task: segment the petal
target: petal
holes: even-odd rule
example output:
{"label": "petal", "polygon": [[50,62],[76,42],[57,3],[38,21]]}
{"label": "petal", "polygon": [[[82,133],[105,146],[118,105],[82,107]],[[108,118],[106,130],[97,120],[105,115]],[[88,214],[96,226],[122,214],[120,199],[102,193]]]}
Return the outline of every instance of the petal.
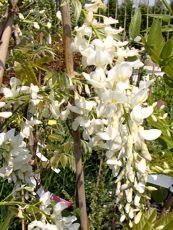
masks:
{"label": "petal", "polygon": [[140,124],[144,121],[142,120],[150,116],[153,112],[153,107],[151,106],[147,106],[149,107],[142,108],[141,105],[138,105],[134,107],[131,113],[131,117],[132,121],[133,121]]}
{"label": "petal", "polygon": [[138,163],[138,166],[137,167],[139,172],[144,173],[146,172],[146,161],[147,160],[143,159]]}
{"label": "petal", "polygon": [[126,198],[128,203],[131,203],[132,201],[132,196],[133,190],[131,189],[127,189],[126,191],[125,189]]}
{"label": "petal", "polygon": [[142,214],[140,211],[135,217],[134,219],[134,223],[137,224],[138,224],[141,218]]}
{"label": "petal", "polygon": [[111,138],[108,133],[104,132],[100,132],[96,134],[98,135],[97,136],[101,138],[103,140],[110,140]]}
{"label": "petal", "polygon": [[0,117],[5,118],[10,118],[8,117],[12,116],[12,112],[0,112]]}
{"label": "petal", "polygon": [[136,190],[140,193],[142,193],[140,194],[144,193],[145,189],[145,184],[140,182],[139,183],[135,185]]}
{"label": "petal", "polygon": [[31,129],[32,127],[28,125],[24,125],[23,130],[22,128],[21,134],[24,138],[28,138],[30,134]]}
{"label": "petal", "polygon": [[121,223],[124,222],[125,218],[126,220],[126,217],[123,213],[123,215],[121,215],[120,220]]}
{"label": "petal", "polygon": [[20,82],[20,80],[14,77],[13,77],[11,78],[10,79],[10,84],[11,88],[16,88],[16,87]]}
{"label": "petal", "polygon": [[54,211],[57,215],[61,214],[62,211],[68,207],[66,203],[62,202],[58,202],[54,207]]}
{"label": "petal", "polygon": [[6,134],[4,133],[0,133],[0,147],[2,145],[5,140],[5,138]]}
{"label": "petal", "polygon": [[109,165],[115,165],[122,166],[122,165],[121,161],[117,161],[117,159],[118,158],[114,157],[110,159],[105,162]]}
{"label": "petal", "polygon": [[136,107],[134,106],[141,104],[146,101],[146,100],[148,97],[148,89],[143,89],[141,90],[131,99],[130,103],[132,107]]}
{"label": "petal", "polygon": [[0,102],[0,108],[1,108],[5,106],[5,102]]}
{"label": "petal", "polygon": [[14,139],[15,131],[15,129],[10,129],[12,130],[9,130],[6,134],[5,140]]}
{"label": "petal", "polygon": [[149,107],[142,108],[142,117],[145,118],[149,117],[153,112],[153,106],[147,106]]}
{"label": "petal", "polygon": [[140,203],[141,195],[137,194],[138,195],[135,195],[134,201],[134,205],[137,207],[139,207]]}
{"label": "petal", "polygon": [[152,159],[147,147],[148,146],[144,143],[142,143],[141,146],[141,154],[143,158],[149,161],[151,161],[151,159]]}
{"label": "petal", "polygon": [[142,129],[144,130],[140,130],[140,134],[143,139],[148,140],[154,140],[158,138],[158,136],[159,138],[161,134],[161,130],[155,129],[146,130]]}
{"label": "petal", "polygon": [[127,102],[127,98],[125,94],[120,92],[109,90],[105,91],[107,92],[103,92],[100,96],[101,100],[105,102],[105,103],[108,102],[115,101],[115,103],[125,103]]}
{"label": "petal", "polygon": [[104,24],[106,25],[115,24],[119,23],[117,22],[119,21],[111,17],[104,17],[103,20],[104,18]]}
{"label": "petal", "polygon": [[4,88],[2,89],[2,93],[3,93],[5,98],[13,97],[14,96],[12,90],[8,88]]}

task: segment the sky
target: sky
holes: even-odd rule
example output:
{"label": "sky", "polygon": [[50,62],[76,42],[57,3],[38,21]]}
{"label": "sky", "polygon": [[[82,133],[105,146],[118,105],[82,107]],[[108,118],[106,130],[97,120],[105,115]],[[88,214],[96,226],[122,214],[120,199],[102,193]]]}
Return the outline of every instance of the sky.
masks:
{"label": "sky", "polygon": [[[149,3],[150,5],[154,5],[155,2],[155,0],[149,0]],[[134,0],[134,4],[136,6],[139,4],[140,0]],[[121,4],[124,0],[118,0],[119,4]],[[143,1],[146,1],[147,2],[148,0],[143,0]],[[168,3],[170,0],[168,0]],[[141,0],[142,1],[142,0]]]}

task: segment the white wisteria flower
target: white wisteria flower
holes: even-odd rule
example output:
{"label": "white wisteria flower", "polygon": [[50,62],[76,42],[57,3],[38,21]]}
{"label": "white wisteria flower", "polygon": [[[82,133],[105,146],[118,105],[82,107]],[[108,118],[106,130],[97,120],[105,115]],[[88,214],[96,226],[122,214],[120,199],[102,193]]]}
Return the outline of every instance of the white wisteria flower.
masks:
{"label": "white wisteria flower", "polygon": [[85,4],[85,9],[90,12],[95,12],[96,13],[97,12],[99,8],[105,9],[106,8],[105,4],[102,4],[104,3],[100,0],[92,0],[91,3]]}
{"label": "white wisteria flower", "polygon": [[[87,100],[78,95],[73,106],[69,109],[79,115],[73,123],[72,127],[75,131],[79,126],[83,128],[83,138],[88,141],[90,147],[100,149],[105,152],[107,159],[107,163],[112,170],[113,176],[116,177],[116,201],[119,205],[119,209],[122,215],[120,221],[129,220],[129,226],[133,227],[133,221],[137,224],[140,220],[143,207],[142,202],[149,168],[147,163],[151,160],[151,156],[146,145],[145,140],[152,141],[156,139],[161,135],[161,131],[157,129],[148,129],[144,128],[144,120],[153,115],[154,106],[147,105],[147,101],[149,94],[149,88],[153,81],[147,80],[139,82],[139,87],[132,84],[136,71],[144,66],[140,59],[140,51],[132,47],[130,48],[127,41],[123,42],[114,37],[118,33],[122,33],[122,28],[112,28],[110,24],[115,24],[119,21],[103,16],[103,23],[98,21],[95,14],[100,6],[102,9],[102,3],[98,0],[94,0],[90,3],[85,5],[86,13],[86,18],[83,25],[76,29],[76,36],[73,43],[74,50],[80,52],[82,56],[83,67],[94,66],[94,70],[82,73],[87,83],[91,86],[92,94],[94,93],[94,98],[92,95],[92,101]],[[128,61],[128,57],[135,57],[133,61]],[[88,30],[88,36],[86,36],[86,30]],[[98,36],[101,30],[102,36]]]}
{"label": "white wisteria flower", "polygon": [[34,178],[34,174],[30,165],[29,166],[30,159],[31,161],[31,156],[27,148],[26,149],[26,144],[23,139],[23,138],[20,134],[16,135],[15,134],[15,129],[12,129],[6,132],[0,133],[0,145],[3,151],[3,156],[5,160],[2,167],[0,169],[0,176],[4,178],[9,180],[9,182],[13,180],[17,187],[21,185],[21,183],[26,183],[33,187],[34,185],[35,187],[36,182]]}
{"label": "white wisteria flower", "polygon": [[39,24],[37,23],[39,22],[34,22],[33,25],[35,29],[39,30],[40,28]]}
{"label": "white wisteria flower", "polygon": [[10,118],[8,117],[12,116],[12,112],[0,112],[0,117],[5,118]]}

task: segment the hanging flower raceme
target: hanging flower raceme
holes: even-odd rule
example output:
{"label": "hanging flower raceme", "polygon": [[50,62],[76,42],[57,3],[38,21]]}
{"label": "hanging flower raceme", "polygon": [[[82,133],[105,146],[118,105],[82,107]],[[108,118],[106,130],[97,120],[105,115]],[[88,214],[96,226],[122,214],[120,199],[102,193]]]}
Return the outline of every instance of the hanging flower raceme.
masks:
{"label": "hanging flower raceme", "polygon": [[[80,225],[77,223],[73,223],[78,219],[74,216],[63,217],[62,211],[72,205],[72,203],[66,201],[47,191],[47,193],[41,186],[36,195],[35,191],[36,187],[40,186],[40,168],[34,163],[38,160],[39,164],[50,163],[49,159],[41,152],[49,151],[46,144],[44,141],[45,137],[43,137],[37,132],[44,122],[49,123],[50,119],[57,119],[65,120],[69,113],[75,109],[68,101],[68,97],[60,97],[50,80],[47,84],[39,87],[32,84],[29,86],[23,86],[19,80],[12,77],[10,80],[10,87],[2,87],[1,91],[3,95],[0,104],[0,119],[2,120],[1,129],[4,131],[0,133],[0,142],[1,160],[0,177],[15,185],[13,189],[13,197],[19,199],[21,196],[21,191],[24,191],[24,199],[31,201],[21,210],[26,210],[32,202],[38,201],[36,196],[39,196],[38,210],[40,210],[40,214],[37,210],[36,216],[40,219],[32,221],[32,218],[29,219],[28,229],[71,229],[78,230]],[[91,109],[96,103],[88,102],[86,105],[84,98],[78,98],[76,95],[76,103],[79,108],[83,107],[83,113],[85,113]],[[56,173],[60,173],[60,170],[52,165],[50,169]],[[13,121],[8,127],[8,118],[11,119],[12,115]],[[16,128],[10,128],[14,126]],[[55,202],[59,202],[56,205]],[[64,104],[67,105],[65,108]]]}
{"label": "hanging flower raceme", "polygon": [[[66,101],[65,99],[58,101],[55,98],[54,92],[50,90],[50,86],[43,86],[39,87],[35,85],[31,84],[30,86],[23,86],[18,78],[12,77],[10,80],[10,87],[1,87],[1,93],[3,94],[3,98],[1,98],[0,107],[0,118],[2,121],[1,129],[4,131],[0,133],[0,142],[1,156],[2,166],[0,169],[0,176],[6,179],[10,182],[14,182],[17,188],[23,184],[27,184],[28,186],[35,187],[36,185],[36,181],[34,178],[34,173],[31,164],[33,156],[33,152],[31,155],[31,147],[29,141],[30,136],[32,132],[35,128],[42,124],[42,120],[46,118],[54,118],[58,119],[61,115],[60,106]],[[11,128],[9,129],[4,120],[12,116],[16,117],[13,122],[18,128]],[[47,88],[50,94],[46,94],[45,91]],[[24,110],[26,114],[21,114]],[[65,117],[64,112],[62,117]]]}
{"label": "hanging flower raceme", "polygon": [[[42,187],[37,191],[37,193],[39,197],[40,204],[40,208],[43,212],[45,215],[42,215],[41,219],[39,221],[37,220],[32,221],[28,226],[28,230],[32,230],[38,228],[38,229],[47,230],[61,230],[65,229],[69,230],[73,229],[74,230],[78,230],[80,225],[77,223],[73,223],[78,219],[74,216],[63,217],[62,215],[62,211],[67,208],[68,208],[67,202],[59,202],[52,206],[51,196],[52,196],[50,192],[48,190],[46,193]],[[55,224],[49,223],[46,218],[46,216],[47,215],[52,217],[53,221],[54,219]]]}
{"label": "hanging flower raceme", "polygon": [[26,144],[21,134],[15,134],[15,129],[11,129],[11,130],[5,133],[5,132],[0,133],[0,146],[2,153],[1,157],[3,162],[3,166],[0,169],[0,176],[6,179],[10,182],[14,182],[16,188],[20,187],[23,184],[27,184],[28,186],[35,187],[36,183],[32,169],[32,168],[29,162],[31,161],[31,156],[28,149],[27,150]]}
{"label": "hanging flower raceme", "polygon": [[[151,156],[146,145],[145,141],[151,141],[156,139],[161,135],[161,131],[156,129],[147,130],[143,126],[145,119],[152,115],[155,104],[149,106],[146,101],[149,94],[149,88],[153,81],[141,81],[138,87],[130,83],[130,79],[133,77],[134,69],[140,69],[143,65],[139,58],[139,51],[134,48],[127,47],[128,42],[124,42],[118,41],[116,35],[122,31],[121,29],[116,29],[109,26],[113,23],[118,23],[114,19],[104,17],[103,22],[98,22],[95,18],[99,16],[94,14],[102,4],[98,1],[92,1],[92,3],[86,5],[86,19],[84,23],[80,28],[76,28],[76,34],[72,48],[76,51],[81,53],[83,60],[83,66],[94,66],[95,70],[89,73],[83,72],[84,79],[91,86],[95,93],[95,97],[91,100],[87,100],[78,95],[78,100],[71,110],[79,115],[74,122],[72,126],[74,130],[79,126],[83,127],[83,138],[88,140],[90,146],[99,148],[106,152],[107,159],[107,163],[112,170],[113,175],[116,179],[116,202],[121,213],[120,221],[128,220],[131,228],[133,220],[136,224],[140,221],[141,211],[145,207],[142,203],[143,196],[146,189],[146,184],[148,172],[148,167],[147,162],[151,160]],[[134,61],[129,61],[128,57],[135,57]]]}

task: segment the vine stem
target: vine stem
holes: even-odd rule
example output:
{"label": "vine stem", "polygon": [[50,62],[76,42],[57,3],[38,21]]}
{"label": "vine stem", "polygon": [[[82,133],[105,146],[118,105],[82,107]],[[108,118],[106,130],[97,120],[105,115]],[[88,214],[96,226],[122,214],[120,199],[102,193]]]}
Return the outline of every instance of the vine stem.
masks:
{"label": "vine stem", "polygon": [[[76,182],[78,201],[80,211],[80,215],[81,229],[85,230],[89,229],[88,224],[88,219],[86,205],[85,187],[84,182],[84,174],[82,157],[83,155],[83,151],[81,141],[81,135],[79,129],[77,130],[72,132],[72,135],[74,143],[74,154],[76,166]],[[62,16],[63,32],[63,38],[64,48],[65,58],[66,72],[69,78],[73,78],[74,76],[74,71],[73,54],[71,48],[71,41],[72,43],[71,34],[71,27],[70,10],[68,1],[66,1],[60,0],[61,8],[60,6]],[[74,120],[77,116],[78,115],[74,114],[72,119]],[[73,88],[72,93],[74,96],[74,90]],[[74,100],[73,99],[72,104],[74,104]]]}

